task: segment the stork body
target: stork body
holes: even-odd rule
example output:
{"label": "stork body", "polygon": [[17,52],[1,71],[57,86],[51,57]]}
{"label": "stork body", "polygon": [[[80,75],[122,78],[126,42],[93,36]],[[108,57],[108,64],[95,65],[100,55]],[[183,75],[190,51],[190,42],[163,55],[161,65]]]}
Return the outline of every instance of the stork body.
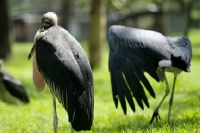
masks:
{"label": "stork body", "polygon": [[190,62],[192,55],[191,45],[190,40],[186,37],[167,37],[157,32],[153,31],[127,27],[123,26],[111,26],[108,32],[108,39],[110,51],[109,56],[109,68],[111,79],[113,98],[116,108],[118,105],[118,98],[123,110],[126,115],[126,105],[125,98],[129,104],[133,111],[135,111],[135,105],[132,97],[134,97],[139,106],[143,109],[145,104],[148,108],[149,106],[148,99],[147,99],[143,86],[147,89],[151,96],[155,98],[155,94],[153,89],[151,85],[148,81],[144,74],[145,71],[153,78],[158,82],[161,81],[165,81],[166,87],[165,94],[163,98],[158,106],[154,111],[154,113],[150,122],[160,117],[158,111],[164,100],[168,94],[170,90],[170,88],[166,77],[165,72],[170,72],[174,73],[174,81],[172,90],[172,94],[170,100],[169,108],[168,121],[169,121],[170,112],[173,101],[173,97],[175,85],[176,77],[181,71],[190,72]]}
{"label": "stork body", "polygon": [[[57,132],[57,125],[56,102],[55,98],[57,98],[67,112],[69,121],[71,124],[73,129],[77,131],[86,130],[90,130],[93,122],[93,111],[94,105],[93,100],[93,80],[92,71],[87,57],[84,51],[81,46],[71,34],[67,31],[61,27],[52,25],[47,28],[44,25],[44,30],[40,30],[36,35],[35,40],[35,44],[32,50],[35,50],[35,58],[33,62],[34,68],[36,64],[37,66],[34,72],[35,78],[39,77],[40,80],[34,79],[35,84],[41,91],[44,87],[43,79],[48,86],[52,94],[53,100],[54,122],[54,132]],[[32,53],[28,56],[31,57]],[[37,72],[39,69],[39,73]]]}
{"label": "stork body", "polygon": [[3,61],[0,60],[0,99],[5,102],[13,104],[17,104],[21,102],[25,103],[29,103],[29,98],[27,93],[26,92],[25,88],[21,82],[17,79],[13,77],[10,73],[3,69]]}

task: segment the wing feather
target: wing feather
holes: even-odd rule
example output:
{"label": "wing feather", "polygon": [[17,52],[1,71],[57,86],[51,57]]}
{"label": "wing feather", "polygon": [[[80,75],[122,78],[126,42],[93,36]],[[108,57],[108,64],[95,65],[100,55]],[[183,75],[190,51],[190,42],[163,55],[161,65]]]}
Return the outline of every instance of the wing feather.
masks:
{"label": "wing feather", "polygon": [[15,78],[9,73],[6,71],[5,70],[1,71],[1,72],[3,76],[3,83],[8,91],[9,91],[11,95],[19,99],[23,102],[27,103],[29,102],[29,98],[25,88],[21,82]]}
{"label": "wing feather", "polygon": [[130,69],[124,69],[124,72],[125,78],[133,93],[133,95],[135,98],[138,104],[141,108],[142,109],[144,109],[142,101],[143,99],[144,101],[148,108],[149,106],[149,105],[145,94],[143,88],[138,79],[136,75],[134,74],[129,73],[131,72]]}
{"label": "wing feather", "polygon": [[144,74],[141,70],[141,69],[136,66],[129,60],[127,60],[126,65],[133,69],[132,72],[134,71],[135,75],[137,75],[138,79],[141,80],[144,85],[151,95],[151,96],[155,98],[155,94],[153,88],[152,87],[145,76],[144,75]]}
{"label": "wing feather", "polygon": [[118,100],[117,95],[118,97],[117,88],[117,82],[115,82],[115,79],[113,73],[110,73],[111,80],[112,92],[113,100],[116,107],[117,109],[118,105]]}
{"label": "wing feather", "polygon": [[[121,86],[121,85],[117,86],[116,87],[118,94],[118,95],[120,102],[125,114],[126,114],[126,107],[125,98],[124,94],[123,89]],[[113,76],[116,78],[114,78],[115,82],[119,83],[124,82],[120,80],[122,80],[122,74],[119,72],[115,72]]]}
{"label": "wing feather", "polygon": [[[108,39],[110,51],[109,56],[109,69],[111,77],[113,97],[116,107],[118,102],[115,97],[118,96],[124,112],[126,111],[125,107],[125,99],[124,95],[126,90],[126,95],[129,99],[128,101],[129,105],[134,106],[130,108],[135,108],[134,105],[130,99],[130,95],[133,95],[138,104],[142,109],[144,108],[143,101],[148,108],[149,104],[142,83],[144,86],[153,97],[155,97],[154,91],[146,77],[145,78],[144,72],[146,72],[153,78],[157,81],[159,81],[158,75],[156,74],[156,70],[158,66],[158,62],[161,60],[170,60],[171,56],[171,48],[168,43],[167,39],[161,34],[157,32],[132,28],[121,26],[112,26],[108,32]],[[125,84],[123,81],[124,78]],[[126,89],[129,88],[129,91]]]}

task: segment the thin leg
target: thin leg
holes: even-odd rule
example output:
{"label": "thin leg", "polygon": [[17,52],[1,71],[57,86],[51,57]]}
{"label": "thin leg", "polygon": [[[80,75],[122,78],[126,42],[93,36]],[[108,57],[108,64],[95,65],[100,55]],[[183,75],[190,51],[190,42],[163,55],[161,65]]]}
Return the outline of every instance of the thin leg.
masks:
{"label": "thin leg", "polygon": [[71,124],[71,133],[74,133],[74,130]]}
{"label": "thin leg", "polygon": [[53,123],[54,129],[54,133],[57,133],[58,117],[57,118],[56,105],[56,99],[54,95],[52,93],[53,107]]}
{"label": "thin leg", "polygon": [[171,108],[173,103],[174,92],[175,88],[175,84],[177,77],[177,75],[175,75],[174,78],[173,86],[171,96],[169,102],[169,106],[168,119],[168,123],[170,119]]}
{"label": "thin leg", "polygon": [[160,120],[161,119],[159,113],[158,114],[159,110],[159,109],[165,99],[169,93],[170,91],[169,85],[165,74],[165,70],[164,72],[164,79],[166,86],[165,94],[162,99],[161,101],[154,111],[153,115],[150,121],[150,123],[152,123],[155,117],[156,119],[157,122],[159,117]]}

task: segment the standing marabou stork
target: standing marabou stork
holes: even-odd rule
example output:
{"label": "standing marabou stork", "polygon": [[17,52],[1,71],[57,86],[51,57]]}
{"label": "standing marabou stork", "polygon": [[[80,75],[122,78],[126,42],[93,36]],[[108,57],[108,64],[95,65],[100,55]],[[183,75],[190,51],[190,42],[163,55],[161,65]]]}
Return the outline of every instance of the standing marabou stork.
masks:
{"label": "standing marabou stork", "polygon": [[0,100],[1,100],[8,103],[15,104],[20,103],[18,102],[29,103],[29,98],[26,92],[25,88],[19,80],[15,78],[9,73],[5,70],[3,68],[3,62],[4,61],[0,60]]}
{"label": "standing marabou stork", "polygon": [[28,57],[29,60],[35,51],[33,62],[33,80],[35,85],[38,90],[43,90],[45,87],[45,82],[48,86],[52,94],[53,102],[53,108],[54,116],[53,118],[54,132],[57,132],[57,128],[58,120],[56,110],[56,97],[68,113],[68,117],[72,127],[71,131],[73,132],[73,129],[77,131],[86,130],[91,130],[91,128],[93,121],[94,97],[93,99],[93,80],[92,71],[86,54],[79,43],[70,33],[63,28],[57,25],[57,18],[56,14],[52,12],[47,12],[41,19],[41,28],[37,32],[34,39],[35,43]]}
{"label": "standing marabou stork", "polygon": [[113,98],[116,108],[118,105],[118,97],[121,104],[123,110],[126,115],[126,107],[125,98],[129,104],[133,111],[135,111],[135,106],[132,97],[134,97],[139,106],[143,109],[143,102],[149,108],[149,103],[144,91],[143,86],[147,89],[151,96],[155,98],[155,94],[153,89],[144,74],[145,71],[153,78],[158,82],[161,81],[165,81],[166,87],[165,93],[162,100],[154,111],[152,118],[150,122],[151,124],[155,117],[157,121],[160,117],[158,112],[161,105],[168,94],[170,90],[170,88],[166,77],[165,72],[170,72],[174,73],[174,81],[170,98],[169,105],[168,121],[169,123],[170,112],[173,101],[173,97],[174,93],[175,83],[177,76],[181,71],[190,72],[190,63],[192,56],[191,41],[186,37],[166,37],[159,33],[154,31],[145,30],[133,28],[122,26],[111,26],[108,32],[108,39],[110,51],[109,56],[109,68],[111,79]]}

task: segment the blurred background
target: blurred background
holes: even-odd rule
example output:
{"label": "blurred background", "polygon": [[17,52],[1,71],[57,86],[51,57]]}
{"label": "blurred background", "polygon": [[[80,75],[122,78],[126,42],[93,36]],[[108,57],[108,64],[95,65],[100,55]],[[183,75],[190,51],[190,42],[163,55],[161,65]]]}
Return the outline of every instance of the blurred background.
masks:
{"label": "blurred background", "polygon": [[33,42],[34,35],[39,28],[42,15],[48,11],[53,11],[59,16],[59,24],[70,32],[75,38],[87,41],[90,62],[93,68],[101,66],[101,58],[103,51],[103,45],[106,40],[106,33],[109,27],[114,24],[117,24],[146,29],[153,30],[163,33],[165,35],[174,34],[185,35],[187,36],[191,28],[195,29],[200,28],[200,1],[198,0],[124,0],[60,0],[12,0],[2,0],[0,6],[0,14],[1,18],[0,25],[0,58],[4,59],[8,59],[12,53],[11,46],[14,42]]}
{"label": "blurred background", "polygon": [[[30,103],[20,106],[14,106],[0,101],[0,132],[37,133],[46,132],[48,133],[53,131],[52,121],[52,99],[48,88],[40,93],[36,90],[32,80],[32,61],[28,61],[27,58],[33,44],[33,39],[37,31],[40,28],[41,18],[45,12],[51,11],[55,12],[59,18],[59,24],[70,32],[82,45],[88,56],[93,69],[94,83],[94,91],[95,95],[94,100],[95,117],[92,132],[102,133],[109,132],[113,133],[122,132],[126,133],[139,131],[147,133],[154,132],[190,132],[194,131],[199,132],[200,118],[200,102],[196,102],[200,99],[199,83],[200,63],[200,0],[0,0],[0,59],[3,59],[5,63],[4,68],[16,78],[20,80],[24,86],[30,99]],[[173,107],[172,120],[172,124],[166,124],[168,104],[167,100],[163,105],[160,114],[163,118],[161,122],[149,126],[149,121],[152,115],[153,110],[161,99],[164,92],[164,83],[158,83],[147,75],[149,81],[155,90],[156,95],[156,99],[152,98],[147,92],[147,94],[151,108],[145,108],[143,112],[138,106],[134,114],[130,108],[131,107],[127,107],[127,115],[125,116],[120,108],[116,110],[113,102],[111,89],[110,78],[108,67],[108,56],[109,52],[106,35],[109,27],[115,24],[124,25],[139,28],[158,31],[165,35],[175,36],[184,35],[188,36],[192,43],[193,56],[191,63],[191,73],[182,73],[178,79],[176,85],[176,93]],[[57,103],[58,108],[59,126],[59,132],[70,132],[70,125],[66,124],[68,119],[65,110]],[[173,74],[169,74],[169,84],[172,85]]]}

